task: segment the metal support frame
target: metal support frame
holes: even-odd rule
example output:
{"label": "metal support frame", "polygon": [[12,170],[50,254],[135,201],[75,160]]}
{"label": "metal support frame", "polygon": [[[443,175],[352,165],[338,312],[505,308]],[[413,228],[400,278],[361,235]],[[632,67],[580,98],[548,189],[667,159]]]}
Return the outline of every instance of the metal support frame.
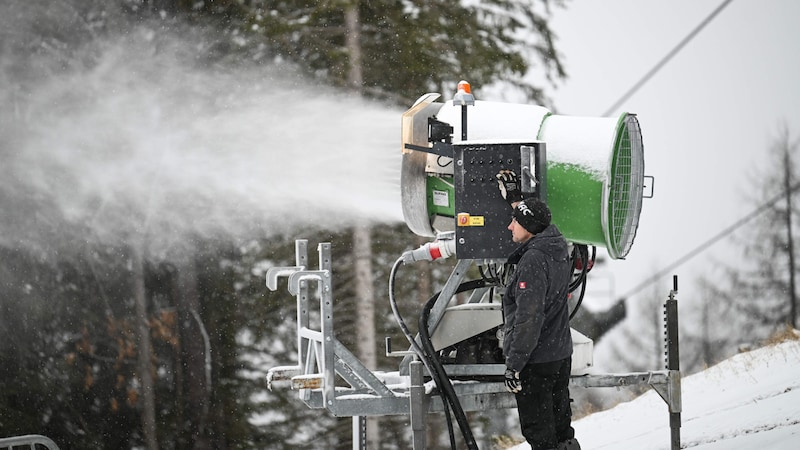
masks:
{"label": "metal support frame", "polygon": [[[296,266],[269,268],[266,277],[267,288],[275,291],[279,277],[288,277],[288,291],[297,297],[297,343],[298,361],[297,365],[274,367],[267,372],[267,384],[270,389],[275,381],[290,381],[292,389],[299,390],[299,398],[311,408],[324,408],[337,417],[353,417],[353,449],[366,449],[365,417],[377,415],[410,415],[414,450],[425,450],[425,415],[444,411],[446,406],[438,395],[425,387],[426,368],[409,351],[393,353],[404,358],[397,372],[372,372],[335,337],[332,295],[331,248],[329,243],[318,244],[319,270],[307,270],[307,240],[296,240]],[[673,450],[680,449],[681,380],[678,359],[676,286],[666,304],[667,370],[619,374],[572,375],[570,386],[589,387],[621,387],[647,384],[659,393],[669,407]],[[464,411],[477,411],[516,408],[516,401],[501,381],[453,381],[453,387]],[[443,317],[447,307],[474,260],[459,260],[431,310],[428,326],[432,333]],[[503,364],[445,365],[449,376],[502,376],[505,369]],[[317,300],[319,309],[318,317],[311,314],[312,300]],[[336,374],[350,386],[335,386]],[[316,290],[309,288],[312,283],[316,284]]]}
{"label": "metal support frame", "polygon": [[[267,288],[276,290],[278,277],[288,277],[288,290],[297,298],[297,324],[298,365],[292,366],[281,366],[268,370],[267,382],[270,387],[274,381],[291,380],[292,388],[299,390],[301,399],[311,408],[325,408],[338,416],[362,416],[363,410],[346,407],[347,403],[337,402],[336,374],[350,384],[350,389],[344,390],[349,394],[367,394],[380,398],[392,398],[396,395],[388,388],[384,380],[380,379],[372,372],[335,337],[334,330],[331,264],[331,247],[329,243],[322,243],[318,245],[319,261],[319,270],[306,269],[307,257],[307,240],[297,240],[296,245],[297,266],[270,268],[267,273]],[[310,284],[316,282],[316,298],[319,303],[318,324],[312,324],[310,310]]]}

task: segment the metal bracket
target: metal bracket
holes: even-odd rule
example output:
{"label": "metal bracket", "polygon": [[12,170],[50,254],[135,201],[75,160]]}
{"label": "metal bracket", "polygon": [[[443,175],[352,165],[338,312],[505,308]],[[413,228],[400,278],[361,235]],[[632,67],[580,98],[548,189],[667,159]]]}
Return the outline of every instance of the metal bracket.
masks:
{"label": "metal bracket", "polygon": [[273,291],[277,290],[277,281],[279,277],[287,277],[293,273],[299,271],[305,270],[305,267],[299,266],[293,266],[289,267],[275,267],[267,269],[266,278],[266,284],[267,288]]}
{"label": "metal bracket", "polygon": [[547,160],[546,151],[546,145],[540,142],[538,146],[520,146],[521,180],[521,189],[524,194],[528,194],[535,193],[540,200],[547,202],[547,172],[545,168]]}
{"label": "metal bracket", "polygon": [[326,289],[329,289],[329,285],[325,283],[326,280],[330,280],[330,272],[327,270],[319,270],[315,271],[300,271],[294,272],[289,275],[289,285],[288,290],[293,295],[297,295],[300,291],[301,287],[304,287],[304,283],[310,280],[314,280],[322,282],[323,284],[322,288],[324,293]]}
{"label": "metal bracket", "polygon": [[441,142],[433,142],[432,147],[428,147],[422,146],[406,143],[404,146],[405,149],[419,151],[434,154],[438,156],[442,156],[450,158],[453,158],[453,149],[452,144],[449,144]]}
{"label": "metal bracket", "polygon": [[653,389],[658,393],[668,406],[669,412],[672,413],[678,413],[682,412],[681,387],[681,376],[680,371],[669,370],[666,383],[656,384],[650,384]]}
{"label": "metal bracket", "polygon": [[385,356],[390,357],[400,357],[411,356],[415,354],[415,352],[410,350],[394,351],[392,349],[391,341],[391,337],[386,336],[385,339]]}
{"label": "metal bracket", "polygon": [[[653,198],[654,194],[654,176],[643,176],[644,181],[643,186],[643,198],[649,198],[647,199]],[[649,179],[649,184],[648,182]]]}

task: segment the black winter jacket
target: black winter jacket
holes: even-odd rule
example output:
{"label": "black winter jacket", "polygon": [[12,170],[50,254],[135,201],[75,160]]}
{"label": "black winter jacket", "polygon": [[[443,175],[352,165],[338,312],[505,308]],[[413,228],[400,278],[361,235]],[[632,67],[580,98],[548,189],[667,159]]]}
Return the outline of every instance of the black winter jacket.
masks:
{"label": "black winter jacket", "polygon": [[508,262],[516,265],[516,269],[509,279],[503,299],[504,327],[503,349],[507,367],[520,372],[527,363],[541,363],[562,360],[572,355],[572,345],[567,298],[571,273],[567,242],[555,225],[551,225],[520,246],[509,258]]}

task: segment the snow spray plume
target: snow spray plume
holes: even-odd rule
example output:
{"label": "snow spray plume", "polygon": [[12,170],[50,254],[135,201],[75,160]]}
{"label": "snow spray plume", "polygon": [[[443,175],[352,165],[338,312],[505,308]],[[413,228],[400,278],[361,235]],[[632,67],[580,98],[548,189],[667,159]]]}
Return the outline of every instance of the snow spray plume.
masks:
{"label": "snow spray plume", "polygon": [[[48,246],[60,238],[108,244],[145,242],[147,252],[179,251],[192,238],[260,237],[286,233],[299,226],[312,224],[332,229],[370,221],[402,221],[399,199],[399,128],[401,111],[308,85],[281,64],[212,64],[204,53],[209,43],[199,36],[181,38],[150,23],[130,24],[125,32],[101,38],[95,28],[112,17],[98,14],[93,21],[76,20],[71,30],[67,13],[43,13],[30,6],[20,9],[6,6],[2,14],[5,38],[0,51],[0,98],[5,106],[0,121],[2,167],[0,171],[0,207],[3,211],[1,246]],[[61,45],[74,36],[69,52],[52,50],[54,39],[38,35],[42,29],[58,30]]]}

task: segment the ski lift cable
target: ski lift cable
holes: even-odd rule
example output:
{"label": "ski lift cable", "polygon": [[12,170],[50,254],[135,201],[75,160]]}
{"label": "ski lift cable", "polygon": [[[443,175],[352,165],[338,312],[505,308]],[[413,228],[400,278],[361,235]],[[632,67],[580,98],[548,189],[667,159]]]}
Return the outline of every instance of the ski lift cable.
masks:
{"label": "ski lift cable", "polygon": [[613,113],[626,101],[634,94],[681,50],[687,44],[725,8],[733,0],[724,0],[717,8],[696,27],[683,39],[664,57],[618,100],[602,115],[607,116]]}
{"label": "ski lift cable", "polygon": [[740,227],[754,218],[786,196],[788,193],[796,191],[800,188],[800,182],[791,187],[788,191],[783,191],[745,216],[741,218],[723,230],[713,237],[673,262],[630,290],[624,295],[619,298],[623,299],[627,298],[672,272],[673,270],[704,251],[720,240],[726,237]]}

